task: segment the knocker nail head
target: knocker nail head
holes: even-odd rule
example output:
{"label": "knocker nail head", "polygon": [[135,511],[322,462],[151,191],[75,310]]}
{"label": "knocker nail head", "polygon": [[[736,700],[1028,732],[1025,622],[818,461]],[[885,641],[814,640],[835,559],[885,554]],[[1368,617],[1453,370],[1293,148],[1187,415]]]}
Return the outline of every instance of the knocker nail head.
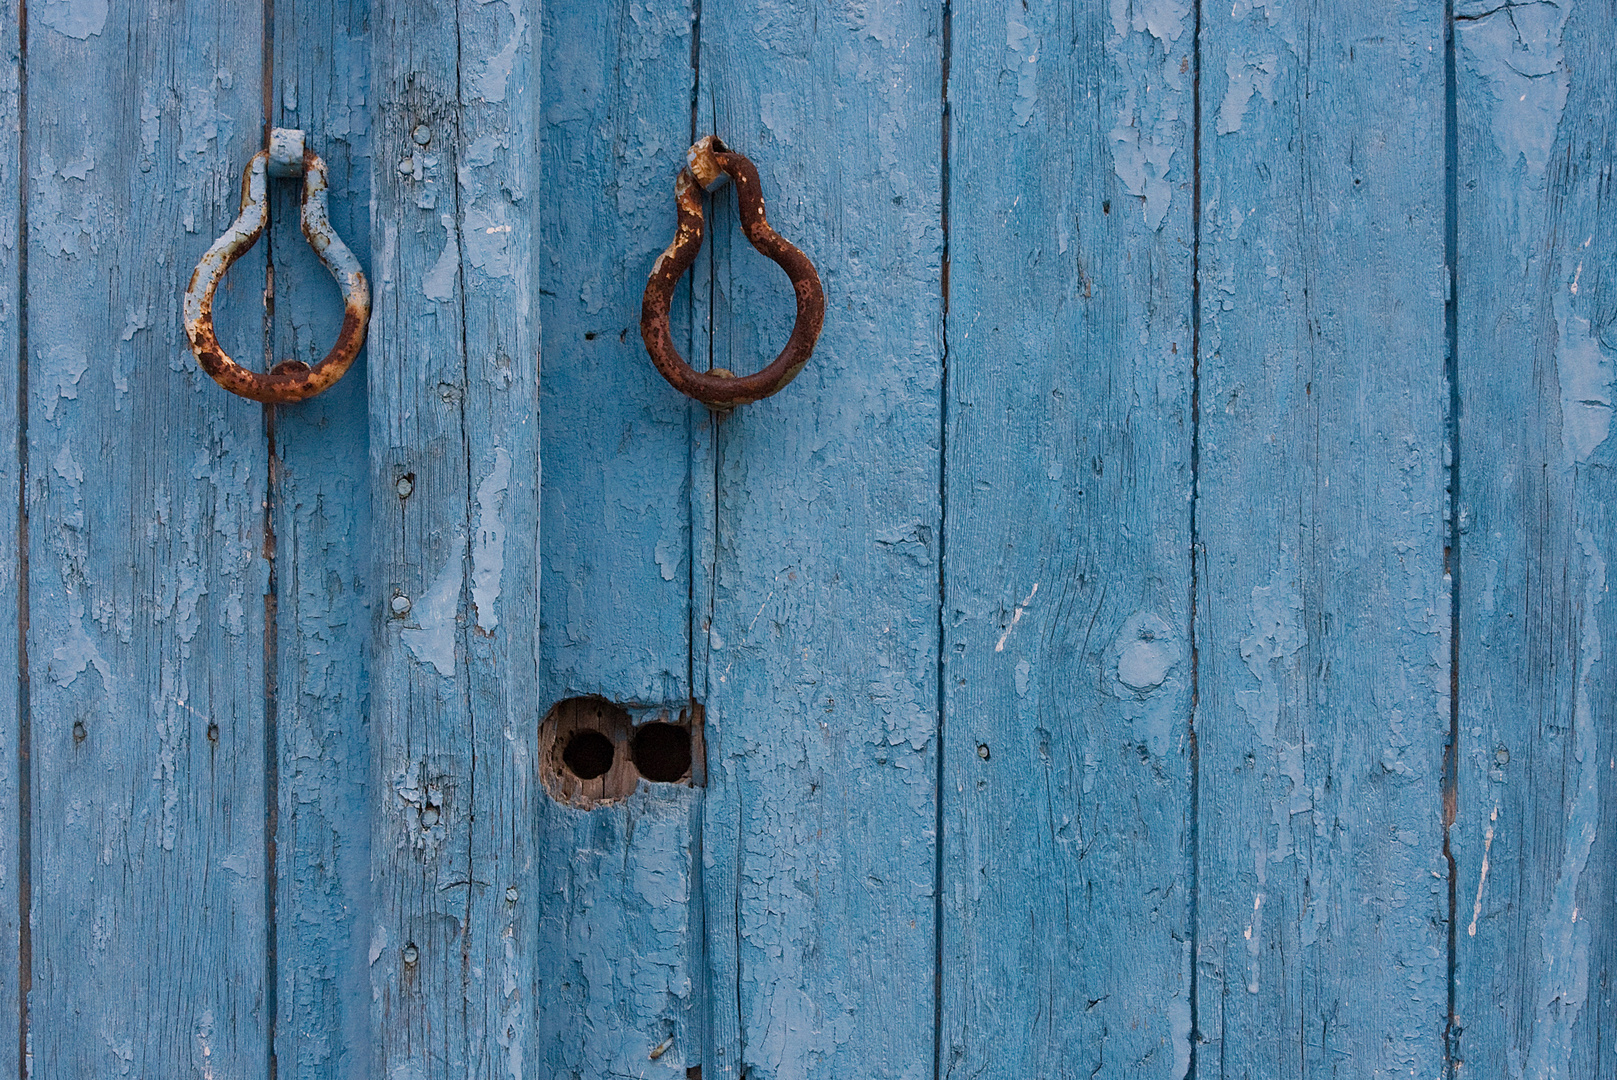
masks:
{"label": "knocker nail head", "polygon": [[[675,183],[678,223],[675,238],[653,266],[643,297],[641,331],[648,354],[658,370],[678,391],[720,410],[759,400],[780,391],[801,371],[811,355],[823,325],[825,304],[821,284],[814,266],[800,250],[780,236],[767,222],[758,171],[749,159],[727,148],[716,136],[707,136],[692,146]],[[794,287],[797,318],[786,347],[768,367],[754,374],[741,376],[717,368],[705,373],[694,371],[674,347],[669,326],[669,312],[675,287],[702,247],[705,226],[701,191],[715,191],[727,178],[735,181],[742,231],[754,248],[783,268]]]}
{"label": "knocker nail head", "polygon": [[[352,364],[365,341],[370,311],[370,295],[367,281],[356,257],[332,229],[327,210],[327,169],[321,158],[305,147],[302,130],[273,128],[268,148],[255,154],[243,172],[241,212],[227,231],[207,250],[191,278],[183,300],[184,325],[192,350],[203,370],[226,390],[255,401],[274,404],[298,402],[317,395],[336,383]],[[239,366],[220,346],[213,324],[214,292],[232,264],[255,245],[268,219],[267,184],[268,176],[303,179],[301,222],[305,238],[338,283],[344,302],[344,320],[334,347],[314,368],[299,360],[284,361],[263,374]]]}

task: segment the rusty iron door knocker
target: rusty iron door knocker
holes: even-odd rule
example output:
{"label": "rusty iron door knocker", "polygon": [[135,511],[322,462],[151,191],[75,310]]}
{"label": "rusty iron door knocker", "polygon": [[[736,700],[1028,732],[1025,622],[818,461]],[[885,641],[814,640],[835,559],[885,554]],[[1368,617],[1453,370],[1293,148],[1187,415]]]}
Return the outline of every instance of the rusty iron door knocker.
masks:
{"label": "rusty iron door knocker", "polygon": [[[680,392],[716,408],[726,408],[766,398],[783,388],[799,373],[810,357],[824,322],[824,296],[816,269],[800,250],[780,236],[767,222],[758,171],[749,158],[729,150],[716,136],[706,136],[688,151],[687,164],[674,183],[679,216],[676,237],[654,265],[643,298],[641,330],[646,349],[659,372]],[[755,249],[782,267],[793,284],[797,305],[796,323],[784,349],[768,367],[752,375],[737,376],[721,368],[703,374],[692,369],[674,347],[669,326],[669,311],[676,283],[695,260],[704,238],[704,220],[701,191],[715,191],[728,177],[735,182],[742,230]]]}
{"label": "rusty iron door knocker", "polygon": [[[262,403],[293,403],[315,396],[335,384],[349,368],[365,342],[370,312],[369,285],[356,257],[333,231],[327,213],[327,172],[323,159],[304,147],[304,133],[297,129],[273,129],[268,148],[255,154],[243,173],[241,211],[231,227],[212,245],[197,266],[184,295],[183,312],[185,328],[192,350],[204,371],[227,390]],[[267,176],[303,179],[301,222],[306,239],[339,284],[345,307],[344,320],[336,342],[325,358],[313,368],[299,359],[283,361],[266,373],[250,371],[237,364],[220,346],[213,324],[214,292],[230,266],[256,243],[268,219]]]}

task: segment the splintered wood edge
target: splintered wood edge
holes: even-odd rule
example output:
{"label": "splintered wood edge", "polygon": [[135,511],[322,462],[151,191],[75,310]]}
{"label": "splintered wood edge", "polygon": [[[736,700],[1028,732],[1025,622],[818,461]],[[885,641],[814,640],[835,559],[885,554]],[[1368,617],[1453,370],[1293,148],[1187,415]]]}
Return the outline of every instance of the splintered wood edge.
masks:
{"label": "splintered wood edge", "polygon": [[[646,710],[636,719],[629,709],[600,697],[566,698],[552,707],[540,724],[538,762],[541,783],[554,800],[575,808],[586,810],[623,801],[635,792],[642,777],[632,758],[631,743],[635,732],[648,724],[663,723],[686,729],[690,737],[690,768],[673,785],[704,787],[706,779],[704,709],[694,702],[687,708],[660,707]],[[585,731],[596,731],[606,736],[613,745],[613,763],[606,773],[594,779],[580,779],[565,763],[562,756],[573,735]]]}

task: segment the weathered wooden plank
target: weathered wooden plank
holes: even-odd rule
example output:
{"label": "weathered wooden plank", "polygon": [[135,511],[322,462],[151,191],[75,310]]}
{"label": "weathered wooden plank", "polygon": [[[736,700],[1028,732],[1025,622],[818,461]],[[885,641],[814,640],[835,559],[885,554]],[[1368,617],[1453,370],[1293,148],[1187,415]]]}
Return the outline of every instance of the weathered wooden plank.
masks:
{"label": "weathered wooden plank", "polygon": [[1617,14],[1607,5],[1536,4],[1518,8],[1467,2],[1456,4],[1458,355],[1460,408],[1460,645],[1457,806],[1451,841],[1457,872],[1455,1027],[1463,1076],[1589,1077],[1617,1075],[1617,733],[1613,670],[1617,628],[1607,564],[1616,551],[1617,445],[1609,438],[1617,341],[1617,223],[1613,219],[1617,154]]}
{"label": "weathered wooden plank", "polygon": [[986,1077],[1186,1075],[1191,1053],[1190,527],[1194,17],[1183,4],[1136,7],[968,4],[955,7],[950,71],[948,401],[944,609],[942,1074]]}
{"label": "weathered wooden plank", "polygon": [[19,998],[20,951],[23,943],[19,906],[24,875],[24,806],[19,800],[20,776],[24,774],[26,749],[20,721],[26,698],[26,671],[19,658],[25,621],[22,535],[19,531],[19,497],[26,457],[19,412],[21,305],[20,199],[24,188],[21,136],[20,42],[17,3],[6,0],[0,3],[0,434],[6,445],[0,449],[0,614],[15,615],[17,630],[0,631],[0,671],[19,674],[16,683],[0,695],[0,849],[0,1069],[22,1064]]}
{"label": "weathered wooden plank", "polygon": [[542,199],[538,147],[538,11],[519,3],[448,6],[402,0],[372,6],[372,255],[377,304],[369,344],[376,657],[372,675],[372,935],[369,948],[376,1076],[521,1076],[530,1057],[537,922],[532,886],[537,738],[538,328],[532,269]]}
{"label": "weathered wooden plank", "polygon": [[1449,727],[1451,592],[1445,573],[1447,409],[1444,338],[1444,17],[1441,3],[1397,6],[1314,3],[1279,9],[1245,4],[1204,8],[1202,29],[1197,627],[1198,685],[1198,1076],[1310,1075],[1347,1069],[1358,1075],[1438,1076],[1444,1067],[1448,886],[1443,847],[1443,746]]}
{"label": "weathered wooden plank", "polygon": [[[222,391],[196,367],[181,331],[180,293],[198,257],[238,213],[241,168],[260,144],[262,22],[222,7],[42,5],[28,18],[28,419],[32,858],[30,1048],[33,1076],[264,1075],[269,1065],[266,965],[264,694],[266,448],[261,407]],[[255,366],[264,349],[261,258],[239,264],[220,293],[220,330],[225,345]]]}
{"label": "weathered wooden plank", "polygon": [[[366,365],[363,355],[339,384],[316,399],[275,410],[271,466],[275,567],[277,669],[272,757],[266,764],[276,795],[275,897],[276,1061],[280,1077],[366,1077],[370,1031],[365,928],[359,922],[369,900],[367,684],[373,596],[368,592],[369,560],[370,510]],[[278,126],[305,128],[308,143],[327,163],[331,224],[369,269],[370,203],[368,1],[282,0],[274,6],[273,115]],[[319,363],[336,337],[344,313],[338,292],[300,233],[298,183],[283,183],[272,191],[273,319],[272,357]]]}
{"label": "weathered wooden plank", "polygon": [[[941,184],[942,9],[909,1],[864,7],[740,1],[701,5],[698,123],[758,162],[771,222],[817,264],[829,299],[824,331],[808,368],[777,397],[738,409],[720,422],[714,451],[717,491],[710,625],[706,643],[709,784],[703,858],[714,1039],[703,1077],[931,1076],[934,1052],[941,325]],[[732,193],[720,190],[711,231],[714,271],[710,305],[698,295],[696,323],[711,319],[715,366],[756,371],[785,343],[792,322],[791,294],[778,268],[753,252],[735,228]]]}
{"label": "weathered wooden plank", "polygon": [[[637,329],[640,294],[651,264],[673,234],[673,182],[690,141],[692,8],[675,5],[549,5],[545,11],[543,168],[546,185],[540,313],[546,336],[542,415],[545,456],[543,558],[546,607],[541,630],[541,709],[567,697],[595,694],[622,703],[689,708],[690,565],[688,470],[691,410],[649,365]],[[628,800],[584,811],[542,797],[537,822],[540,850],[537,1051],[541,1075],[562,1077],[681,1077],[702,1062],[700,910],[694,875],[702,791],[689,786],[645,783]]]}
{"label": "weathered wooden plank", "polygon": [[668,703],[688,696],[689,511],[686,496],[690,411],[647,360],[638,329],[640,299],[649,268],[673,235],[673,180],[689,147],[692,8],[683,4],[547,9],[544,162],[553,182],[547,185],[541,307],[549,347],[544,378],[546,585],[552,601],[546,608],[542,650],[547,683],[558,697],[601,693],[619,700]]}
{"label": "weathered wooden plank", "polygon": [[544,832],[540,873],[541,933],[538,1055],[542,1075],[561,1077],[683,1078],[702,1063],[701,897],[697,888],[701,789],[639,780],[638,789],[621,802],[582,811],[551,803],[538,822]]}

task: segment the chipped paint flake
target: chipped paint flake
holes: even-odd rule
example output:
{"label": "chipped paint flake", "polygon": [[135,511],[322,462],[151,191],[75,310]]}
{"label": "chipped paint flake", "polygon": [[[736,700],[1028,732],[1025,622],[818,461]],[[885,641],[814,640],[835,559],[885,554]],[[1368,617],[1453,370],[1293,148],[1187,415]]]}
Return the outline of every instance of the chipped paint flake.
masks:
{"label": "chipped paint flake", "polygon": [[65,438],[62,446],[53,462],[53,470],[57,476],[75,485],[81,483],[85,477],[82,467],[77,461],[73,453],[70,439]]}
{"label": "chipped paint flake", "polygon": [[1277,569],[1272,572],[1270,585],[1252,587],[1249,607],[1252,632],[1240,642],[1241,657],[1260,686],[1255,690],[1236,691],[1236,700],[1256,729],[1260,740],[1266,746],[1274,747],[1279,711],[1279,663],[1294,655],[1307,642],[1301,619],[1303,600],[1284,571]]}
{"label": "chipped paint flake", "polygon": [[[1169,1000],[1167,1012],[1170,1034],[1173,1040],[1174,1064],[1169,1075],[1179,1080],[1189,1077],[1191,1064],[1193,1031],[1190,1003],[1187,985],[1184,991],[1176,994]],[[1188,977],[1190,942],[1186,940],[1182,947]]]}
{"label": "chipped paint flake", "polygon": [[472,81],[474,92],[486,102],[504,102],[516,57],[526,42],[527,23],[520,0],[504,0],[513,21],[513,27],[510,35],[500,50],[487,60],[480,71],[475,74]]}
{"label": "chipped paint flake", "polygon": [[161,125],[162,109],[152,94],[151,88],[143,90],[139,116],[140,139],[143,157],[149,158],[155,153],[161,134]]}
{"label": "chipped paint flake", "polygon": [[411,605],[410,612],[415,622],[401,631],[402,639],[418,662],[432,665],[441,677],[453,677],[455,670],[456,619],[461,589],[465,552],[463,538],[458,538],[450,547],[450,554],[427,594]]}
{"label": "chipped paint flake", "polygon": [[[201,85],[188,86],[183,93],[180,114],[180,137],[176,142],[176,157],[183,164],[216,169],[219,156],[215,151],[217,146],[228,144],[234,132],[234,119],[220,107],[219,86],[230,86],[233,80],[229,72],[221,71],[211,80]],[[186,222],[186,232],[196,232],[195,220]]]}
{"label": "chipped paint flake", "polygon": [[93,666],[100,676],[104,690],[110,693],[113,688],[110,665],[83,626],[83,599],[73,593],[71,599],[80,615],[70,618],[66,626],[66,639],[52,651],[51,677],[59,686],[68,687],[88,668]]}
{"label": "chipped paint flake", "polygon": [[664,536],[658,540],[654,548],[653,555],[663,581],[674,582],[678,569],[683,561],[683,553],[684,545],[682,537]]}
{"label": "chipped paint flake", "polygon": [[1029,687],[1029,682],[1032,666],[1028,660],[1022,658],[1016,665],[1014,671],[1014,678],[1017,696],[1026,698]]}
{"label": "chipped paint flake", "polygon": [[473,551],[472,591],[477,627],[485,632],[492,631],[498,624],[497,602],[500,592],[503,569],[506,527],[502,515],[511,472],[511,457],[503,447],[496,447],[493,467],[477,489],[478,510]]}
{"label": "chipped paint flake", "polygon": [[1184,0],[1109,0],[1108,10],[1114,34],[1121,37],[1132,31],[1138,33],[1146,32],[1164,44],[1176,43],[1183,33],[1191,6]]}
{"label": "chipped paint flake", "polygon": [[[1259,683],[1258,689],[1236,691],[1234,697],[1254,727],[1259,745],[1273,752],[1273,758],[1262,765],[1271,793],[1269,823],[1257,825],[1249,841],[1257,887],[1252,918],[1246,930],[1249,968],[1248,992],[1258,993],[1261,961],[1262,908],[1266,893],[1268,865],[1291,857],[1296,851],[1291,822],[1293,815],[1307,811],[1313,804],[1313,792],[1306,786],[1302,743],[1283,743],[1277,736],[1280,707],[1280,687],[1286,676],[1286,664],[1308,641],[1302,622],[1303,600],[1289,572],[1278,567],[1271,572],[1270,584],[1251,588],[1249,610],[1251,632],[1240,641],[1240,653],[1250,673]],[[1275,833],[1274,848],[1270,848],[1265,834],[1271,825]]]}
{"label": "chipped paint flake", "polygon": [[1164,644],[1153,640],[1135,640],[1123,649],[1118,661],[1118,677],[1121,682],[1135,691],[1154,689],[1162,683],[1175,660],[1174,656]]}
{"label": "chipped paint flake", "polygon": [[1023,602],[1015,608],[1012,618],[997,642],[995,648],[996,653],[1003,652],[1007,641],[1036,595],[1040,586],[1036,581]]}
{"label": "chipped paint flake", "polygon": [[38,355],[41,362],[40,382],[46,389],[43,395],[43,410],[46,420],[55,421],[59,401],[63,399],[74,400],[78,399],[80,380],[90,365],[86,350],[76,342],[54,344],[47,352]]}
{"label": "chipped paint flake", "polygon": [[501,984],[504,1001],[500,1028],[495,1041],[504,1051],[505,1077],[509,1080],[523,1080],[524,1071],[528,1005],[520,992],[526,967],[523,956],[518,952],[514,927],[508,924],[501,935]]}
{"label": "chipped paint flake", "polygon": [[1169,753],[1187,689],[1186,642],[1174,632],[1172,624],[1157,612],[1143,611],[1128,617],[1104,654],[1104,669],[1112,674],[1106,685],[1110,693],[1122,702],[1123,716],[1136,728],[1138,740],[1158,759]]}
{"label": "chipped paint flake", "polygon": [[1468,937],[1476,937],[1477,924],[1481,914],[1484,890],[1490,867],[1491,846],[1494,839],[1499,810],[1497,804],[1491,812],[1488,825],[1485,831],[1483,854],[1471,921],[1467,930]]}
{"label": "chipped paint flake", "polygon": [[1189,6],[1176,0],[1150,0],[1144,3],[1110,0],[1111,32],[1105,49],[1118,71],[1117,84],[1124,88],[1107,141],[1114,172],[1128,194],[1140,199],[1141,216],[1151,231],[1161,227],[1171,204],[1173,184],[1168,175],[1177,148],[1186,138],[1185,126],[1180,119],[1181,108],[1187,106],[1188,56],[1174,46],[1183,34]]}
{"label": "chipped paint flake", "polygon": [[1501,4],[1455,24],[1456,39],[1469,66],[1483,78],[1495,100],[1491,126],[1495,141],[1509,168],[1523,160],[1531,178],[1542,181],[1570,88],[1570,75],[1564,62],[1563,37],[1571,3],[1539,2]]}
{"label": "chipped paint flake", "polygon": [[465,251],[468,263],[489,277],[511,277],[513,272],[512,263],[508,248],[513,229],[504,204],[498,204],[491,209],[471,208],[466,211],[466,228],[464,234]]}
{"label": "chipped paint flake", "polygon": [[1024,127],[1029,123],[1038,102],[1037,70],[1039,42],[1024,20],[1024,10],[1020,0],[1011,0],[1007,5],[1006,28],[1006,40],[1010,69],[1017,77],[1017,94],[1012,106],[1013,120],[1017,126]]}
{"label": "chipped paint flake", "polygon": [[84,40],[102,34],[109,11],[109,0],[45,0],[40,17],[45,26],[70,38]]}
{"label": "chipped paint flake", "polygon": [[1560,390],[1563,450],[1565,462],[1570,465],[1587,462],[1609,436],[1613,413],[1613,360],[1592,330],[1590,320],[1573,312],[1574,297],[1570,290],[1556,292],[1554,304],[1559,333],[1556,352],[1557,372]]}
{"label": "chipped paint flake", "polygon": [[446,234],[445,246],[433,266],[422,279],[422,291],[427,298],[441,302],[446,302],[454,298],[456,277],[459,266],[460,254],[454,217],[449,214],[441,214],[439,221]]}
{"label": "chipped paint flake", "polygon": [[1272,53],[1252,55],[1233,52],[1226,61],[1227,88],[1220,107],[1217,130],[1220,135],[1230,134],[1240,130],[1248,104],[1255,94],[1274,104],[1274,85],[1279,66],[1278,54]]}

